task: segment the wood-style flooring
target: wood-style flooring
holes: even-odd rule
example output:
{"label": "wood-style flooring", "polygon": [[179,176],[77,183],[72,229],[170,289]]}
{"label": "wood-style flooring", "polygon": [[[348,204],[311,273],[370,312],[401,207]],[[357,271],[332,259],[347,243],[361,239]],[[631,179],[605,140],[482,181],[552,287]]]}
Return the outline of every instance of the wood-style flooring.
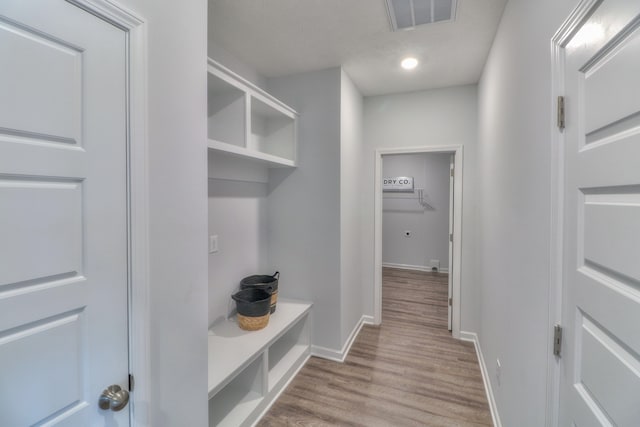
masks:
{"label": "wood-style flooring", "polygon": [[473,344],[453,339],[447,328],[447,274],[385,268],[383,272],[383,321],[380,327],[364,325],[344,363],[340,363],[312,357],[257,426],[396,426],[491,426],[492,422],[481,375]]}

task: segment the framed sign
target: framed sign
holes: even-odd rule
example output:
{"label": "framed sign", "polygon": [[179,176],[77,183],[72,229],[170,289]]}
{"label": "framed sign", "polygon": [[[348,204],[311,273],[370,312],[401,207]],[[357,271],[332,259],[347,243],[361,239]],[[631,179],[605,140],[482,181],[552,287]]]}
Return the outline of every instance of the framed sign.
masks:
{"label": "framed sign", "polygon": [[414,192],[414,177],[399,176],[401,177],[384,177],[382,187],[384,192]]}

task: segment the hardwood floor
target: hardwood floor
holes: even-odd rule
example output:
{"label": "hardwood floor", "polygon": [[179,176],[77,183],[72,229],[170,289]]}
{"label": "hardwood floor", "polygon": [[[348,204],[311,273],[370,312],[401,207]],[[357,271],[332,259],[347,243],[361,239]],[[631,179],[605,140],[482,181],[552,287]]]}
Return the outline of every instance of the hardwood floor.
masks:
{"label": "hardwood floor", "polygon": [[261,421],[258,426],[395,426],[492,426],[492,421],[473,344],[453,339],[447,328],[447,274],[422,272],[385,268],[383,272],[383,324],[379,327],[364,325],[344,363],[340,363],[312,357]]}

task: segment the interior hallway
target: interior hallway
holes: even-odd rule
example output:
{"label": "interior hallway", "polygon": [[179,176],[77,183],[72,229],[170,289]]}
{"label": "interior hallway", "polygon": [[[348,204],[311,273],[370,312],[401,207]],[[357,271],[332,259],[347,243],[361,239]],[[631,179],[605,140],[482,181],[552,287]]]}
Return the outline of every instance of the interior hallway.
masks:
{"label": "interior hallway", "polygon": [[383,324],[379,327],[364,325],[344,363],[340,363],[312,357],[258,425],[263,426],[397,426],[491,426],[492,422],[479,366],[473,344],[453,339],[447,328],[447,274],[383,268]]}

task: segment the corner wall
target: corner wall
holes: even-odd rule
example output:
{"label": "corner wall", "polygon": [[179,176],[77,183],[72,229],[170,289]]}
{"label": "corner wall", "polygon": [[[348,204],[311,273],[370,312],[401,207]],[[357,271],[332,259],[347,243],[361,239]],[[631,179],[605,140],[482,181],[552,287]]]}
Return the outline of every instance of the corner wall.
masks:
{"label": "corner wall", "polygon": [[[550,264],[550,180],[553,103],[551,91],[551,38],[577,1],[561,0],[519,1],[511,0],[506,7],[479,85],[479,134],[478,155],[480,190],[479,270],[476,276],[482,285],[481,301],[482,309],[479,337],[502,424],[508,426],[536,427],[545,425],[547,369],[550,356],[547,352],[550,336],[548,325]],[[495,370],[497,357],[501,362],[501,380],[498,384]]]}
{"label": "corner wall", "polygon": [[375,149],[390,148],[459,145],[464,145],[463,173],[464,187],[463,193],[462,220],[463,234],[461,268],[461,331],[477,331],[480,317],[480,291],[477,276],[476,236],[477,232],[476,217],[477,190],[476,183],[477,98],[477,88],[474,84],[419,92],[369,97],[364,98],[364,118],[363,169],[361,180],[363,237],[361,241],[361,251],[363,255],[363,306],[365,314],[373,316],[374,280],[374,186]]}
{"label": "corner wall", "polygon": [[360,187],[362,163],[361,155],[363,140],[362,136],[363,108],[363,99],[357,88],[345,72],[341,70],[340,141],[340,246],[341,316],[341,346],[343,346],[358,323],[363,313],[362,308],[361,267],[360,243],[361,237],[361,196]]}
{"label": "corner wall", "polygon": [[313,344],[331,349],[341,349],[341,327],[340,212],[340,158],[341,152],[340,141],[341,71],[339,67],[323,70],[270,79],[267,88],[272,95],[294,108],[300,115],[298,122],[298,166],[295,170],[283,169],[269,169],[268,215],[271,227],[268,231],[268,260],[270,265],[281,270],[282,274],[279,284],[279,296],[283,297],[313,301]]}
{"label": "corner wall", "polygon": [[[136,414],[136,424],[150,426],[206,426],[208,417],[207,386],[207,223],[206,180],[207,172],[206,131],[207,87],[206,70],[207,2],[203,0],[184,2],[157,2],[149,0],[118,0],[119,4],[132,9],[145,20],[147,29],[147,102],[148,155],[147,159],[149,256],[148,267],[150,293],[147,298],[150,309],[149,351],[150,399]],[[143,419],[144,411],[149,411],[150,419]]]}

